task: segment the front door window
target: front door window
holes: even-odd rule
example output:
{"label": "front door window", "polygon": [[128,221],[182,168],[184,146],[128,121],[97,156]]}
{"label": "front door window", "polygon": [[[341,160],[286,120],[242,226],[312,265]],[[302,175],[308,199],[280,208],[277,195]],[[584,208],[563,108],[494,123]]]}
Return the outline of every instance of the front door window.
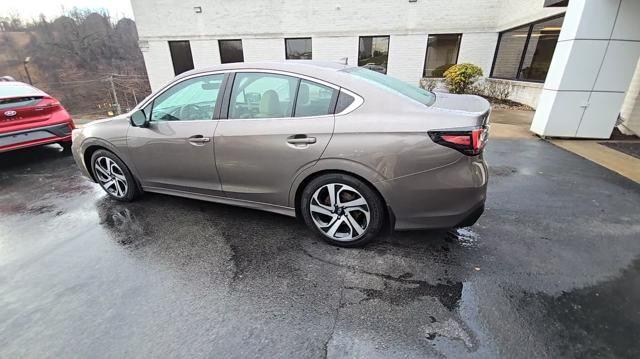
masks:
{"label": "front door window", "polygon": [[154,100],[150,120],[153,121],[180,121],[209,120],[213,119],[217,99],[224,76],[223,74],[216,74],[197,77],[183,81],[175,85],[163,93]]}

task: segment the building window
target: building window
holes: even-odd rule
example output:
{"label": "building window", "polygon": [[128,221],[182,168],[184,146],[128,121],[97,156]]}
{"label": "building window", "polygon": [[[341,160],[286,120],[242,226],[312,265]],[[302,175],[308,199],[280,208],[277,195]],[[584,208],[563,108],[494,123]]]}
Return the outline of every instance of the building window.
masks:
{"label": "building window", "polygon": [[460,34],[439,34],[435,35],[429,35],[428,39],[425,62],[423,77],[442,77],[445,71],[455,64],[457,63],[458,54],[462,35]]}
{"label": "building window", "polygon": [[186,71],[194,69],[194,65],[189,41],[170,41],[168,42],[175,75],[178,75]]}
{"label": "building window", "polygon": [[286,58],[287,60],[296,59],[312,60],[312,38],[292,38],[290,39],[285,39],[285,46]]}
{"label": "building window", "polygon": [[367,36],[359,38],[358,66],[362,67],[385,74],[387,71],[389,46],[389,36]]}
{"label": "building window", "polygon": [[229,63],[240,62],[244,62],[243,49],[242,44],[242,40],[219,40],[220,59],[222,64]]}
{"label": "building window", "polygon": [[500,33],[492,70],[491,77],[505,79],[530,81],[535,82],[544,82],[548,71],[559,36],[560,30],[564,19],[564,15],[550,19],[543,20]]}

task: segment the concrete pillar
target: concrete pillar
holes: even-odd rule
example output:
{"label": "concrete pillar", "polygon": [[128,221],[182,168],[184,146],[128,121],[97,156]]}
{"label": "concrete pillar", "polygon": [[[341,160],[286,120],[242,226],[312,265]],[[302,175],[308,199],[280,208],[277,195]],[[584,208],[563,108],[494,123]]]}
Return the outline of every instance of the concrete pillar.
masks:
{"label": "concrete pillar", "polygon": [[640,0],[570,0],[558,42],[530,130],[539,135],[555,137],[609,138],[614,127],[640,54]]}
{"label": "concrete pillar", "polygon": [[626,94],[621,111],[620,116],[622,120],[622,124],[618,127],[622,133],[629,134],[633,134],[640,137],[640,61],[638,61],[634,75],[629,88]]}

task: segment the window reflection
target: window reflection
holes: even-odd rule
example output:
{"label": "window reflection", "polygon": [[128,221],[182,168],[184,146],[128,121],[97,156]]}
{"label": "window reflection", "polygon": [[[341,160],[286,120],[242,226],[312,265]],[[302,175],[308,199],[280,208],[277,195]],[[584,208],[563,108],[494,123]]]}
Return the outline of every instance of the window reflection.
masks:
{"label": "window reflection", "polygon": [[368,36],[366,37],[360,37],[359,42],[358,62],[358,66],[366,68],[381,73],[386,74],[387,70],[389,46],[389,36]]}
{"label": "window reflection", "polygon": [[461,34],[440,34],[436,35],[429,35],[428,40],[424,72],[424,77],[442,77],[445,71],[450,67],[457,63]]}
{"label": "window reflection", "polygon": [[295,39],[285,39],[285,43],[286,59],[312,59],[312,42],[311,38],[297,38]]}
{"label": "window reflection", "polygon": [[500,34],[496,55],[491,76],[496,78],[513,79],[543,82],[546,78],[559,36],[564,16],[526,25]]}

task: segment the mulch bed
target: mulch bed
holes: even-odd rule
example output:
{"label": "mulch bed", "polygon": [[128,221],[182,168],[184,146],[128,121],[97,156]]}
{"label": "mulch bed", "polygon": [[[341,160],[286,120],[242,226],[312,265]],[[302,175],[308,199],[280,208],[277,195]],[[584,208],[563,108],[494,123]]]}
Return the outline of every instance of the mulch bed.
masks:
{"label": "mulch bed", "polygon": [[634,157],[640,159],[640,142],[635,142],[623,141],[621,142],[599,142],[600,144],[608,147],[618,151]]}
{"label": "mulch bed", "polygon": [[534,109],[530,106],[513,101],[509,100],[503,100],[491,97],[486,96],[482,96],[490,102],[493,108],[498,109],[516,110],[520,110],[533,111]]}

